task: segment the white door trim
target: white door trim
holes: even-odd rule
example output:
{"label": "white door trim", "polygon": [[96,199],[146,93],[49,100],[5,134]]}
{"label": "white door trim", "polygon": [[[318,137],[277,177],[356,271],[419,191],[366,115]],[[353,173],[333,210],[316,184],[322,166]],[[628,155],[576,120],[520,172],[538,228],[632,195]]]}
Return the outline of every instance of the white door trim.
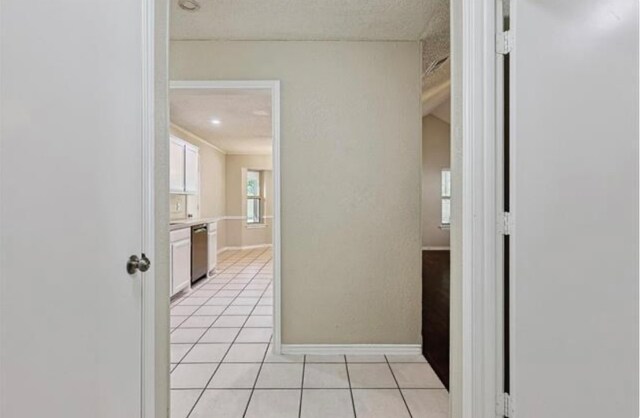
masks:
{"label": "white door trim", "polygon": [[[498,391],[498,378],[502,369],[496,356],[498,347],[498,289],[497,285],[498,211],[499,194],[496,182],[498,178],[497,166],[496,93],[496,65],[495,50],[496,0],[462,0],[462,2],[452,2],[452,55],[453,143],[459,146],[452,154],[453,164],[459,164],[458,171],[460,189],[453,198],[458,198],[459,218],[452,223],[452,237],[462,237],[458,243],[452,243],[452,260],[461,267],[461,300],[455,302],[462,322],[452,323],[452,335],[458,330],[462,340],[452,339],[451,370],[462,375],[451,374],[452,416],[466,418],[494,418],[496,414],[496,403]],[[452,285],[456,278],[452,274]]]}
{"label": "white door trim", "polygon": [[156,195],[155,184],[155,146],[156,142],[155,133],[156,116],[155,95],[156,67],[155,63],[156,53],[155,37],[156,31],[155,0],[142,0],[142,32],[141,36],[142,48],[142,72],[143,76],[142,85],[142,163],[142,231],[141,250],[151,261],[151,267],[147,272],[139,274],[142,281],[142,313],[141,392],[141,411],[140,416],[144,418],[151,418],[164,415],[164,411],[156,411],[156,405],[157,397],[161,395],[156,392],[156,373],[164,370],[156,370],[158,354],[156,344],[157,303],[156,296],[156,277],[154,264],[157,264],[155,246],[155,199]]}
{"label": "white door trim", "polygon": [[267,89],[271,90],[272,106],[272,129],[273,133],[272,150],[274,193],[274,211],[272,229],[273,256],[274,264],[273,291],[273,305],[274,309],[273,316],[274,321],[273,332],[273,349],[278,355],[281,351],[281,221],[281,187],[280,154],[280,80],[203,80],[201,81],[170,81],[170,89]]}

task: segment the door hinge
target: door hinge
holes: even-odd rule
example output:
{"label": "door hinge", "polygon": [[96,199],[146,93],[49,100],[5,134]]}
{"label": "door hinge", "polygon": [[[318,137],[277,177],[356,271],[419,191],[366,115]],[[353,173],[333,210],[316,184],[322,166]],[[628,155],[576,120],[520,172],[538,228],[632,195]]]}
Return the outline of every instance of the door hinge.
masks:
{"label": "door hinge", "polygon": [[513,231],[513,218],[510,212],[503,212],[502,215],[502,234],[505,235],[511,235]]}
{"label": "door hinge", "polygon": [[502,32],[496,35],[496,53],[503,55],[509,54],[513,48],[514,42],[513,35],[512,31],[508,30],[509,31]]}
{"label": "door hinge", "polygon": [[510,417],[514,417],[514,405],[513,401],[508,393],[499,394],[496,402],[497,414],[499,416]]}

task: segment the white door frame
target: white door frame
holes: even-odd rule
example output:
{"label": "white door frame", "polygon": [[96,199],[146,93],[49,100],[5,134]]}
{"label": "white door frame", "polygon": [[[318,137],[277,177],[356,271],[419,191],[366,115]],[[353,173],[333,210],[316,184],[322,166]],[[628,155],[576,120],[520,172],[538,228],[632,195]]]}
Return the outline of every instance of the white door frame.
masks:
{"label": "white door frame", "polygon": [[[498,87],[496,81],[496,0],[463,0],[451,2],[452,94],[452,164],[454,175],[453,200],[456,207],[452,224],[452,291],[456,280],[460,280],[458,301],[452,300],[451,377],[451,417],[476,418],[494,418],[497,414],[496,403],[501,393],[502,358],[500,322],[501,302],[499,238],[502,232],[499,220],[501,215],[499,203],[501,197],[498,169],[501,165],[498,101]],[[461,320],[456,324],[457,314]]]}
{"label": "white door frame", "polygon": [[280,221],[281,207],[281,198],[280,143],[280,80],[203,80],[201,81],[170,81],[169,86],[170,90],[184,89],[268,89],[271,94],[272,118],[272,157],[274,190],[272,236],[274,273],[273,280],[273,349],[275,353],[280,353],[281,347],[281,225]]}
{"label": "white door frame", "polygon": [[143,55],[141,61],[143,78],[142,83],[142,150],[142,231],[141,250],[151,261],[151,268],[145,273],[141,273],[142,287],[142,311],[141,394],[141,418],[152,418],[163,415],[164,411],[158,410],[158,402],[161,398],[157,392],[156,378],[165,370],[157,370],[159,354],[157,344],[161,338],[156,332],[157,315],[164,310],[157,308],[160,302],[157,297],[158,290],[156,268],[156,240],[155,229],[156,225],[155,206],[156,191],[155,172],[156,128],[157,115],[156,90],[157,71],[156,62],[156,31],[162,27],[162,22],[156,19],[156,0],[143,0],[141,17],[142,23],[141,39]]}
{"label": "white door frame", "polygon": [[[496,127],[495,0],[462,0],[451,2],[452,96],[452,166],[454,173],[452,232],[452,289],[460,292],[458,300],[452,300],[451,353],[451,416],[457,418],[495,418],[499,378],[502,368],[498,350],[500,345],[497,275],[499,219],[496,181],[498,164],[496,138],[500,132]],[[145,182],[146,222],[144,249],[153,257],[154,240],[153,230],[154,120],[161,112],[154,107],[155,70],[161,75],[166,68],[154,67],[154,33],[167,33],[167,10],[154,16],[153,0],[145,0],[144,64],[146,89],[144,94],[145,122],[144,142],[145,156]],[[271,88],[273,109],[274,221],[274,350],[279,354],[281,346],[280,278],[281,274],[280,231],[280,89],[278,81],[184,81],[171,83],[171,87],[192,88]],[[160,401],[169,393],[156,393],[155,313],[159,304],[167,304],[166,299],[156,298],[153,274],[146,274],[143,299],[146,303],[143,316],[143,397],[142,414],[145,418],[165,416],[166,411],[155,411],[155,405],[167,405]],[[167,54],[158,61],[167,60]]]}

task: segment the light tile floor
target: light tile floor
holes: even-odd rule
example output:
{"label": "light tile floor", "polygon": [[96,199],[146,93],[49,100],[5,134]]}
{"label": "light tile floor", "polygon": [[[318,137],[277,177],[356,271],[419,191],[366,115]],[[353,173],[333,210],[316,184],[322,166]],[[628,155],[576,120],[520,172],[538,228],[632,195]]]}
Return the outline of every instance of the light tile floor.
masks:
{"label": "light tile floor", "polygon": [[344,417],[373,418],[448,418],[448,394],[423,356],[343,355],[328,356],[276,355],[271,352],[273,298],[272,287],[272,258],[270,249],[242,250],[221,253],[216,276],[199,282],[188,294],[178,296],[171,304],[171,418],[197,417],[218,418],[254,417],[265,418],[340,418]]}

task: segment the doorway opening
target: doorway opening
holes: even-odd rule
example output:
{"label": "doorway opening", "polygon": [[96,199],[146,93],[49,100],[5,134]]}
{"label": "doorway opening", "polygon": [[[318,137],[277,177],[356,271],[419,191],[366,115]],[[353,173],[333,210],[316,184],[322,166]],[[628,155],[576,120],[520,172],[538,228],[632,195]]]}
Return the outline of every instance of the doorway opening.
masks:
{"label": "doorway opening", "polygon": [[[222,18],[234,21],[240,32],[247,29],[241,13],[207,15],[204,10],[172,20],[181,31],[172,31],[170,73],[184,80],[278,77],[286,87],[286,144],[287,172],[297,176],[288,177],[286,211],[287,255],[287,296],[287,303],[286,342],[280,351],[278,265],[274,261],[274,351],[265,351],[264,356],[282,356],[238,370],[225,372],[227,377],[240,372],[248,387],[226,387],[238,391],[236,400],[218,396],[216,384],[219,367],[205,371],[198,388],[174,386],[172,408],[182,408],[186,416],[201,410],[243,405],[239,415],[256,416],[251,404],[261,413],[282,400],[303,416],[306,405],[314,405],[304,396],[314,369],[334,369],[340,400],[340,407],[358,415],[382,398],[365,396],[371,382],[356,382],[375,368],[390,379],[380,384],[394,392],[392,409],[400,415],[422,408],[427,397],[453,380],[452,406],[478,401],[476,393],[461,392],[462,380],[469,381],[469,373],[463,375],[460,357],[473,358],[464,365],[492,366],[476,356],[481,349],[466,343],[478,324],[490,326],[493,318],[474,315],[483,305],[469,302],[480,295],[468,296],[471,278],[491,271],[481,268],[491,257],[490,249],[484,257],[471,257],[482,235],[478,229],[470,230],[473,219],[491,220],[492,213],[476,210],[480,193],[470,196],[472,172],[476,179],[490,180],[479,163],[482,143],[456,162],[444,162],[438,170],[438,194],[439,230],[445,234],[450,223],[459,231],[464,230],[466,248],[461,258],[462,240],[458,238],[456,266],[464,288],[451,289],[442,310],[451,311],[454,363],[450,369],[444,356],[444,366],[429,374],[419,354],[422,349],[420,337],[420,261],[420,165],[416,158],[420,153],[420,116],[443,121],[437,109],[449,109],[441,93],[456,97],[449,92],[454,71],[446,71],[447,77],[434,88],[439,103],[428,113],[419,114],[419,72],[442,73],[449,64],[449,51],[426,64],[418,58],[424,33],[417,33],[404,40],[382,39],[379,34],[334,33],[327,40],[311,33],[309,39],[299,39],[299,30],[272,40],[269,25],[245,39],[222,38],[212,20]],[[257,186],[255,192],[247,193],[243,218],[247,228],[260,221],[263,199]],[[421,368],[421,387],[412,387],[401,377],[406,371]],[[209,82],[173,82],[170,88],[197,89]],[[260,168],[246,167],[245,176],[263,184]],[[294,386],[282,387],[279,378],[269,379],[277,374],[296,376]],[[426,251],[446,252],[445,245],[422,244]],[[468,152],[470,133],[456,145]],[[447,393],[435,402],[449,409]],[[445,336],[441,349],[449,355],[449,335]],[[379,223],[390,216],[400,222]],[[412,227],[411,242],[403,241]],[[413,194],[410,202],[406,202],[409,188]],[[283,397],[268,397],[268,390]],[[408,243],[403,249],[391,243]],[[218,263],[229,261],[221,254]],[[403,217],[392,215],[402,209]],[[469,107],[462,115],[469,119]],[[468,204],[462,210],[462,196]],[[189,39],[198,30],[198,39]],[[239,260],[251,266],[252,260]],[[449,40],[448,27],[443,36]],[[383,325],[368,327],[369,322]]]}
{"label": "doorway opening", "polygon": [[[265,353],[279,350],[279,316],[274,311],[279,265],[279,81],[208,81],[199,83],[175,81],[170,84],[170,240],[170,382],[173,396],[173,417],[187,416],[207,389],[227,389],[229,384],[225,376],[238,373],[245,363],[262,361]],[[250,374],[258,369],[244,372],[245,383],[234,381],[231,385],[249,388]]]}
{"label": "doorway opening", "polygon": [[440,30],[433,33],[422,41],[422,147],[421,234],[422,249],[421,254],[422,266],[422,352],[425,357],[447,389],[449,389],[450,317],[451,302],[452,296],[450,283],[452,199],[452,178],[451,81],[452,75],[450,30],[448,24],[442,26]]}
{"label": "doorway opening", "polygon": [[422,320],[423,354],[445,386],[449,388],[450,316],[450,259],[451,191],[450,100],[446,97],[442,103],[437,105],[423,117],[423,144],[422,155],[423,161],[422,182]]}

